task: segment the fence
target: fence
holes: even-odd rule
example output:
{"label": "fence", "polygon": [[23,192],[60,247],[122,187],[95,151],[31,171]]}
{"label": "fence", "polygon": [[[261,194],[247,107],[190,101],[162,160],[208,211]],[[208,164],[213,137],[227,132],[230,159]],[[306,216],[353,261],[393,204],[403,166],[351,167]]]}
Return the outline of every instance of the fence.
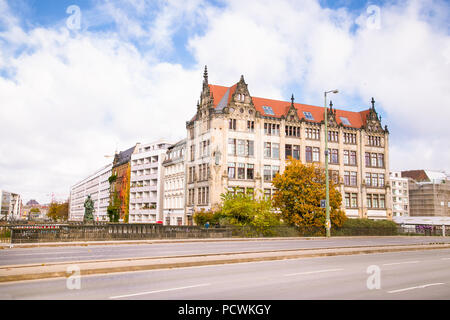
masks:
{"label": "fence", "polygon": [[12,228],[11,243],[18,243],[57,242],[86,241],[130,240],[163,239],[207,238],[220,238],[231,237],[231,231],[223,228],[215,228],[207,229],[195,226],[167,226],[151,224],[94,224],[92,225],[57,225],[35,226],[16,226]]}
{"label": "fence", "polygon": [[0,243],[10,243],[11,241],[11,233],[10,229],[6,226],[0,226]]}

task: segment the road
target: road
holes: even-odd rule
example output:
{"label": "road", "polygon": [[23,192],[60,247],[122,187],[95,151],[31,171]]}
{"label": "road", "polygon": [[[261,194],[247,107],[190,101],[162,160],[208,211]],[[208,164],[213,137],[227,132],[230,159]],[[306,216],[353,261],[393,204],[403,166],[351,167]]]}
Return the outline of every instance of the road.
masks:
{"label": "road", "polygon": [[[388,299],[450,299],[450,249],[438,250],[369,254],[296,259],[208,266],[121,273],[117,274],[84,276],[80,280],[80,289],[67,289],[67,279],[40,280],[0,284],[0,299],[83,299],[114,300],[127,299],[184,300],[197,299],[201,300],[282,299],[288,300],[313,299],[365,300]],[[379,283],[381,287],[369,289],[367,285],[368,278],[377,275],[366,272],[371,265],[380,270]],[[377,282],[368,281],[373,285]]]}
{"label": "road", "polygon": [[253,252],[271,250],[283,250],[342,247],[363,246],[394,245],[420,244],[436,242],[443,242],[450,243],[450,237],[368,237],[362,238],[357,237],[353,238],[321,238],[310,240],[305,239],[285,240],[224,241],[218,242],[205,242],[167,243],[141,244],[111,245],[101,245],[54,247],[0,249],[0,266],[23,264],[85,261],[114,259],[188,255],[238,252]]}

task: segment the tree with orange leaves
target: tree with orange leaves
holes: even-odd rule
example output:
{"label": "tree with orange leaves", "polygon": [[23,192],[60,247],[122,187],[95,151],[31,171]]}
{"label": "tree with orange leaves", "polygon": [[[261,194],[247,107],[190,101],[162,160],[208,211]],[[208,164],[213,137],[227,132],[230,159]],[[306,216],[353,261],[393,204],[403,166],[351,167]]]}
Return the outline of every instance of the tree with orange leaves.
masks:
{"label": "tree with orange leaves", "polygon": [[[296,160],[291,158],[283,174],[277,174],[272,183],[276,190],[273,199],[274,206],[280,210],[283,221],[286,223],[297,226],[300,230],[309,231],[317,235],[325,235],[326,210],[320,207],[320,201],[326,197],[325,180],[325,171],[322,167],[312,164],[304,165],[300,160]],[[330,216],[332,228],[341,227],[347,218],[341,209],[342,197],[332,179],[330,182]]]}

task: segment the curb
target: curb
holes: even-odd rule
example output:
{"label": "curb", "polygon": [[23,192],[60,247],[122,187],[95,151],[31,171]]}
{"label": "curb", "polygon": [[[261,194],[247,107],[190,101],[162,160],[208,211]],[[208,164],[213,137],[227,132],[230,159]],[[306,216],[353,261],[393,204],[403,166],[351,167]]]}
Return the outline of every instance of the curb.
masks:
{"label": "curb", "polygon": [[[334,250],[326,252],[294,253],[305,250],[290,250],[294,254],[284,254],[272,256],[270,255],[255,257],[240,257],[220,259],[204,260],[197,260],[177,262],[153,263],[141,265],[133,265],[129,259],[122,259],[121,262],[129,261],[131,265],[112,267],[104,267],[92,268],[81,270],[81,276],[86,275],[105,274],[127,272],[161,269],[167,269],[187,267],[238,263],[267,261],[306,258],[346,255],[382,253],[408,251],[434,250],[443,249],[450,249],[450,245],[444,245],[431,245],[427,247],[420,245],[405,247],[386,248],[372,247],[359,250],[350,250],[338,251],[331,249],[313,249],[316,250]],[[18,281],[47,279],[52,278],[66,278],[71,275],[64,271],[57,271],[53,272],[45,272],[5,276],[0,276],[0,283],[4,283]],[[249,253],[236,253],[233,255],[249,255]],[[209,256],[224,256],[224,254],[213,254]],[[67,263],[64,265],[72,265],[77,263]],[[268,254],[279,251],[273,251],[264,253]],[[170,257],[174,259],[181,257]],[[108,261],[101,261],[107,264]],[[162,258],[153,258],[157,260]],[[188,256],[194,258],[199,257]]]}

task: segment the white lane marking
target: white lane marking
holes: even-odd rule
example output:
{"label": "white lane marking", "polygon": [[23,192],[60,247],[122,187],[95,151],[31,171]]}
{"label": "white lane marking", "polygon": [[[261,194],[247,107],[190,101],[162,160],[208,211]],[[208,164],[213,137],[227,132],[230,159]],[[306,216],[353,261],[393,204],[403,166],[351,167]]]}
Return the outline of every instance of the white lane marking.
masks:
{"label": "white lane marking", "polygon": [[205,286],[209,286],[211,284],[207,283],[206,284],[202,284],[190,286],[173,288],[160,290],[151,291],[138,293],[125,295],[115,296],[109,297],[109,299],[117,299],[121,298],[128,297],[143,295],[151,294],[155,293],[172,291],[179,290],[187,289],[192,288]]}
{"label": "white lane marking", "polygon": [[37,253],[20,253],[14,254],[16,253],[11,253],[8,255],[9,257],[22,256],[27,256],[42,255],[46,255],[63,254],[70,254],[81,253],[78,251],[74,252],[55,252]]}
{"label": "white lane marking", "polygon": [[402,264],[411,264],[418,263],[421,261],[408,261],[404,262],[400,262],[394,263],[383,264],[383,266],[397,265]]}
{"label": "white lane marking", "polygon": [[406,288],[402,289],[395,290],[389,291],[387,292],[390,293],[396,293],[410,290],[426,288],[427,287],[439,285],[443,285],[445,283],[434,283],[430,284],[427,284],[419,286]]}
{"label": "white lane marking", "polygon": [[287,276],[304,275],[320,273],[330,272],[341,271],[345,269],[327,269],[325,270],[321,270],[305,272],[299,273],[286,274],[283,276]]}

